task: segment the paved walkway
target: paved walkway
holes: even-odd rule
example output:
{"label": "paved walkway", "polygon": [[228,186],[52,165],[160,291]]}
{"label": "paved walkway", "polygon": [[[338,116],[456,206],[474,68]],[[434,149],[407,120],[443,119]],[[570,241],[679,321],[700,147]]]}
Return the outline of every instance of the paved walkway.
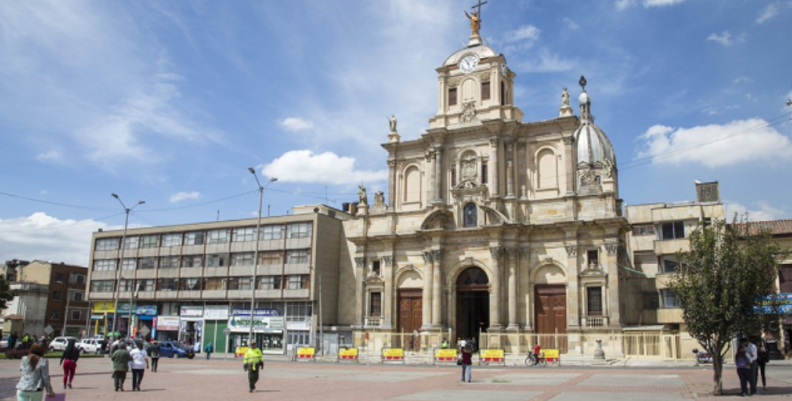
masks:
{"label": "paved walkway", "polygon": [[[80,359],[73,389],[66,390],[69,400],[183,400],[194,401],[232,399],[299,400],[358,400],[463,401],[584,400],[588,401],[611,400],[672,400],[709,398],[712,376],[711,368],[680,367],[674,368],[594,367],[527,368],[523,367],[473,367],[473,383],[462,383],[458,366],[372,365],[278,361],[269,359],[256,393],[249,394],[241,360],[161,359],[159,373],[146,372],[141,393],[131,392],[131,378],[127,378],[126,393],[113,392],[109,359]],[[792,366],[775,364],[768,365],[768,386],[761,399],[789,399],[792,395]],[[14,386],[18,380],[18,360],[0,360],[0,400],[15,400]],[[731,394],[739,393],[736,373],[729,367],[725,372],[724,388]],[[56,392],[63,392],[58,360],[50,360]]]}

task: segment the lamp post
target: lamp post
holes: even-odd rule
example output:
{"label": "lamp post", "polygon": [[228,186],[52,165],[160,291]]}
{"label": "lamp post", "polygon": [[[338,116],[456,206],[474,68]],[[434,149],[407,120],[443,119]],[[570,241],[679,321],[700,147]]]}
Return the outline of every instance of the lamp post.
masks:
{"label": "lamp post", "polygon": [[318,307],[319,305],[319,327],[320,335],[319,342],[322,355],[324,355],[323,333],[322,310],[322,277],[320,272],[318,272],[314,266],[308,266],[308,268],[314,271],[318,276],[319,298]]}
{"label": "lamp post", "polygon": [[70,300],[69,296],[72,290],[74,289],[70,288],[67,288],[67,302],[65,308],[64,319],[64,323],[62,329],[61,336],[66,336],[66,329],[68,324],[69,316],[69,310]]}
{"label": "lamp post", "polygon": [[273,177],[263,186],[261,184],[254,168],[252,167],[248,167],[248,171],[254,176],[257,184],[259,193],[258,216],[255,235],[254,237],[256,242],[255,246],[254,261],[253,279],[251,287],[250,323],[248,345],[254,340],[254,323],[255,301],[255,292],[257,285],[257,279],[258,257],[260,245],[260,231],[262,211],[263,195],[264,190],[273,182],[277,181],[277,178]]}
{"label": "lamp post", "polygon": [[[116,193],[112,193],[111,196],[118,200],[124,209],[125,213],[125,220],[124,229],[120,245],[120,254],[116,277],[116,287],[114,303],[114,318],[113,331],[118,332],[119,310],[119,296],[120,290],[121,270],[123,266],[123,262],[125,246],[125,242],[128,226],[128,218],[131,211],[137,206],[146,203],[142,200],[138,201],[133,207],[127,208],[126,206]],[[130,298],[129,311],[130,331],[128,334],[131,334],[131,316],[132,290],[130,287]]]}

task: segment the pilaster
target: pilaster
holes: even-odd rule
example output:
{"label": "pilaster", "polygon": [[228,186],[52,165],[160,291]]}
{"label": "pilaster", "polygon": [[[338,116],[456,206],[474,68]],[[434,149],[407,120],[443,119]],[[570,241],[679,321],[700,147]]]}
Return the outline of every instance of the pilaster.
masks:
{"label": "pilaster", "polygon": [[432,324],[433,328],[442,328],[442,314],[441,310],[442,306],[442,294],[441,285],[442,281],[443,259],[444,253],[442,249],[438,250],[432,250],[433,279],[432,300]]}
{"label": "pilaster", "polygon": [[432,292],[433,282],[432,284],[433,276],[433,256],[431,251],[423,251],[424,265],[424,281],[423,286],[422,309],[422,331],[428,330],[431,326],[432,310]]}
{"label": "pilaster", "polygon": [[505,249],[508,256],[508,323],[507,330],[516,331],[519,329],[517,321],[517,306],[518,302],[517,295],[517,263],[519,259],[519,248],[515,247],[509,247]]}
{"label": "pilaster", "polygon": [[496,135],[489,138],[490,144],[490,154],[488,170],[488,184],[490,188],[490,196],[499,196],[499,186],[498,184],[499,176],[498,172],[499,168],[498,152],[499,146],[499,139]]}
{"label": "pilaster", "polygon": [[500,314],[501,307],[500,296],[501,289],[500,286],[501,264],[503,252],[503,247],[499,246],[490,246],[491,258],[491,266],[493,266],[493,272],[490,284],[490,325],[489,329],[496,331],[502,329],[502,322]]}

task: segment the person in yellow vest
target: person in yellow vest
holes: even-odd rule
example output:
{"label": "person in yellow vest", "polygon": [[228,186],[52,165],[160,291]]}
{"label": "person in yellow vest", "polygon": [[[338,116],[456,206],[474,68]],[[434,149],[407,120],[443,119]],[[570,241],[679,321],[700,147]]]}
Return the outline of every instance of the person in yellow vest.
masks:
{"label": "person in yellow vest", "polygon": [[250,393],[254,392],[256,383],[259,379],[259,371],[264,367],[263,359],[263,355],[260,349],[258,349],[255,341],[251,341],[250,346],[244,356],[244,369],[248,372],[249,390]]}

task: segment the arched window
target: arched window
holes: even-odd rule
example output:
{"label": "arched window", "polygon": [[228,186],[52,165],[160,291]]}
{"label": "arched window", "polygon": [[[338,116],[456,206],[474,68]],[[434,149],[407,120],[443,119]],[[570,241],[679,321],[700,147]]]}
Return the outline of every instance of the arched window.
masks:
{"label": "arched window", "polygon": [[554,152],[549,149],[544,149],[537,155],[538,163],[538,170],[539,176],[538,189],[558,188],[558,178],[557,159]]}
{"label": "arched window", "polygon": [[488,284],[488,278],[485,272],[481,268],[477,267],[470,267],[463,271],[460,275],[457,280],[457,286],[467,286],[484,285]]}
{"label": "arched window", "polygon": [[404,196],[403,198],[405,202],[420,202],[421,198],[421,181],[420,172],[417,167],[412,166],[405,171],[404,188]]}
{"label": "arched window", "polygon": [[464,215],[463,220],[463,227],[477,227],[477,208],[475,204],[471,202],[472,203],[468,203],[464,206],[463,215]]}

